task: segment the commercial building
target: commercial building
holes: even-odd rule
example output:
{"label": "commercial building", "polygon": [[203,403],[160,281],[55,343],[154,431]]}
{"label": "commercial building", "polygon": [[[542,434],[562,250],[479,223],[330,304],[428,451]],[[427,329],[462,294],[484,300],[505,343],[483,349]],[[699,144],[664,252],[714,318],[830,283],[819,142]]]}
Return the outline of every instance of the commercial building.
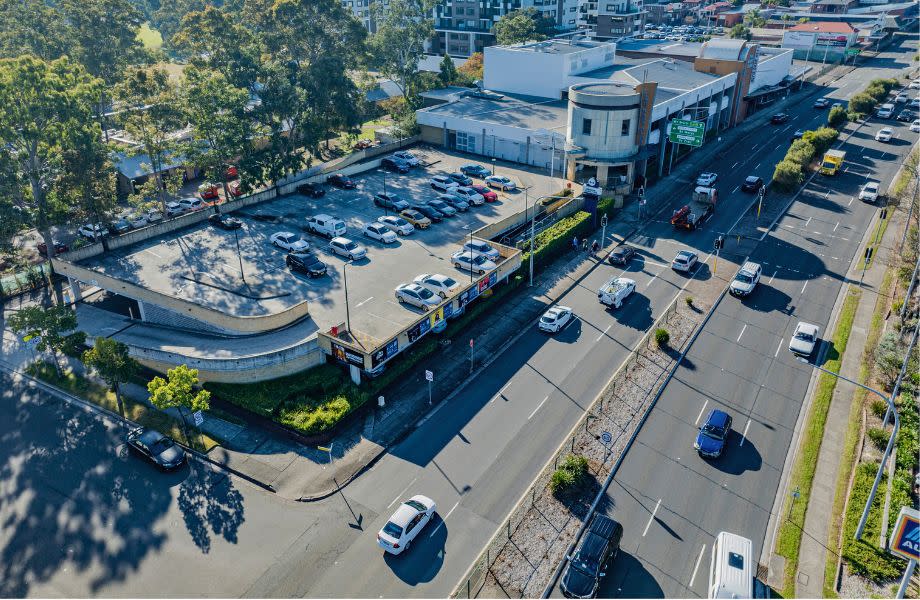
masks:
{"label": "commercial building", "polygon": [[578,25],[588,37],[598,40],[618,39],[640,33],[644,30],[646,14],[643,4],[643,0],[580,0],[578,10]]}
{"label": "commercial building", "polygon": [[811,59],[834,62],[840,60],[846,55],[846,51],[857,44],[858,30],[848,23],[840,21],[834,22],[810,22],[797,25],[786,30],[783,35],[782,47],[795,51],[795,58]]}

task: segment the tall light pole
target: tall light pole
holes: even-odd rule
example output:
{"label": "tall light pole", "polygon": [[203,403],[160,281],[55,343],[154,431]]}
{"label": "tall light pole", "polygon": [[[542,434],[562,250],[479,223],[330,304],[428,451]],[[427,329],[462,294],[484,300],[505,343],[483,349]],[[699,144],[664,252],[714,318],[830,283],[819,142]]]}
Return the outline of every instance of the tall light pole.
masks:
{"label": "tall light pole", "polygon": [[343,278],[345,297],[346,319],[346,328],[350,336],[353,338],[350,328],[350,314],[348,294],[347,285],[347,267],[354,262],[350,260],[343,264]]}

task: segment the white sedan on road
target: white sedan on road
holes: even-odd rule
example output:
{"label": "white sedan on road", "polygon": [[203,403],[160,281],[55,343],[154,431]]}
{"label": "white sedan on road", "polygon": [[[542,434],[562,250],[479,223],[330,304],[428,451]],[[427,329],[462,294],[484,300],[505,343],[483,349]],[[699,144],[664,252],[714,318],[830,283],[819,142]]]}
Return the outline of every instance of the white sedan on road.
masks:
{"label": "white sedan on road", "polygon": [[546,311],[539,321],[538,326],[540,330],[550,333],[555,333],[559,331],[569,323],[573,318],[573,312],[571,308],[564,306],[555,306]]}
{"label": "white sedan on road", "polygon": [[362,232],[364,236],[381,242],[387,244],[396,242],[398,235],[381,223],[374,222],[366,224]]}
{"label": "white sedan on road", "polygon": [[863,186],[859,194],[859,200],[872,203],[878,199],[879,193],[879,183],[870,181]]}
{"label": "white sedan on road", "polygon": [[696,181],[696,186],[710,187],[714,184],[717,179],[717,174],[710,172],[704,172],[699,175]]}
{"label": "white sedan on road", "polygon": [[378,545],[388,553],[397,555],[405,551],[422,530],[427,523],[431,521],[436,511],[436,505],[434,501],[424,495],[416,495],[401,504],[377,535]]}
{"label": "white sedan on road", "polygon": [[294,233],[288,232],[278,232],[270,236],[270,240],[273,245],[283,250],[293,253],[302,252],[309,249],[309,243],[302,239]]}
{"label": "white sedan on road", "polygon": [[671,268],[676,271],[687,272],[691,271],[698,264],[698,256],[696,252],[685,250],[680,250],[671,262]]}
{"label": "white sedan on road", "polygon": [[809,357],[813,352],[818,339],[819,326],[800,321],[796,326],[792,337],[789,343],[789,350],[793,353],[805,357]]}
{"label": "white sedan on road", "polygon": [[485,182],[487,186],[504,191],[513,191],[517,187],[514,181],[505,176],[496,175],[492,175],[485,178]]}
{"label": "white sedan on road", "polygon": [[884,127],[877,132],[875,136],[876,141],[888,142],[892,140],[893,134],[893,130],[889,127]]}
{"label": "white sedan on road", "polygon": [[623,277],[619,277],[608,280],[598,291],[598,300],[607,307],[620,308],[627,297],[635,291],[636,286],[636,282],[631,279]]}
{"label": "white sedan on road", "polygon": [[442,298],[446,298],[455,294],[460,290],[461,286],[457,281],[450,277],[440,274],[426,274],[418,275],[414,280],[415,283],[429,290]]}
{"label": "white sedan on road", "polygon": [[435,307],[440,303],[441,298],[430,290],[416,283],[409,284],[401,284],[394,290],[396,299],[400,303],[406,303],[424,310]]}

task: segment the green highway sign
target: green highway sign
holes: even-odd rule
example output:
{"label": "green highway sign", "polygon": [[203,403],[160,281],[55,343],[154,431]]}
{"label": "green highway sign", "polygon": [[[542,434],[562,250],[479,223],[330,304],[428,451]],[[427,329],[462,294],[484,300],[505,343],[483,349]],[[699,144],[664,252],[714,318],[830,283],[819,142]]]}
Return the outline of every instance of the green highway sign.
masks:
{"label": "green highway sign", "polygon": [[860,54],[861,50],[857,48],[850,48],[845,51],[846,56],[855,56]]}
{"label": "green highway sign", "polygon": [[669,134],[669,139],[672,143],[688,145],[697,147],[702,146],[705,132],[705,123],[701,121],[696,121],[680,119],[675,119],[671,121],[671,126]]}

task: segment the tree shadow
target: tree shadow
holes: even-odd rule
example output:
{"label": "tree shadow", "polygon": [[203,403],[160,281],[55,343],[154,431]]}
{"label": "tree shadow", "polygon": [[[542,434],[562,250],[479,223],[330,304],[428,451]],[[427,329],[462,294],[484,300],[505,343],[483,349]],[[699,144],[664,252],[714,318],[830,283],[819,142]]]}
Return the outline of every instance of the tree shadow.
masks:
{"label": "tree shadow", "polygon": [[226,474],[218,473],[207,467],[202,467],[183,480],[180,486],[177,501],[188,531],[193,541],[203,554],[210,553],[212,533],[233,544],[238,543],[238,531],[245,519],[242,493],[233,487],[232,482]]}

